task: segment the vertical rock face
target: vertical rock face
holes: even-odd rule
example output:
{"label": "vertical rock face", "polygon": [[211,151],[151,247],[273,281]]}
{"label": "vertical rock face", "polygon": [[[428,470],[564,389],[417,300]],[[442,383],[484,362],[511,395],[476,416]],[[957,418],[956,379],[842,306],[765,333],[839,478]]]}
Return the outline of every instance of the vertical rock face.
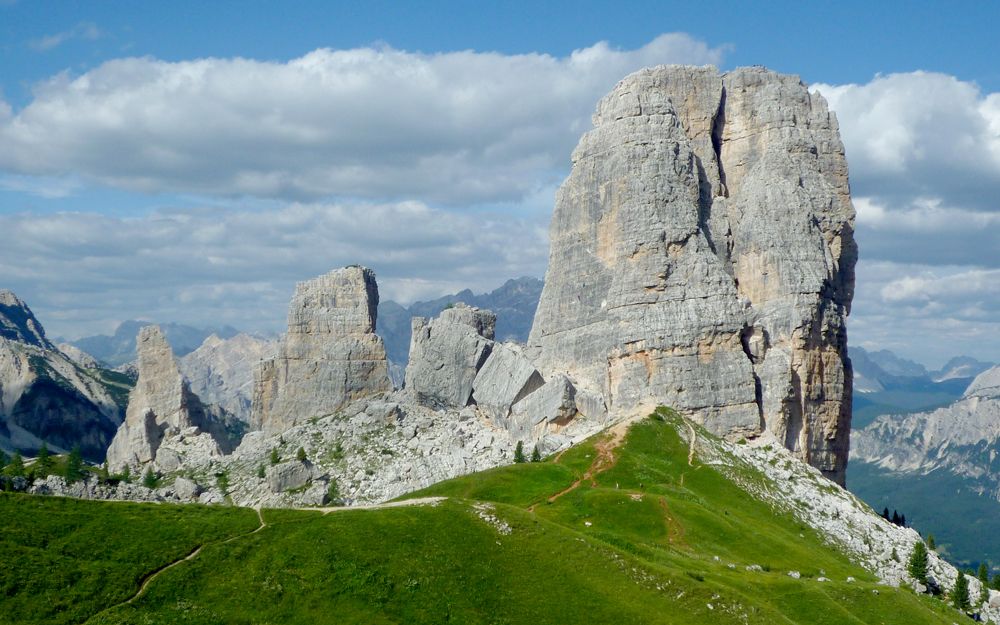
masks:
{"label": "vertical rock face", "polygon": [[378,292],[374,274],[370,269],[352,265],[298,285],[289,309],[287,334],[281,342],[276,358],[263,362],[256,375],[251,424],[269,432],[280,432],[301,421],[333,413],[352,400],[392,390],[383,341],[375,333],[378,299]]}
{"label": "vertical rock face", "polygon": [[45,336],[44,330],[35,318],[28,306],[10,290],[0,289],[0,338],[6,339],[46,349],[55,349]]}
{"label": "vertical rock face", "polygon": [[110,468],[116,470],[126,466],[138,466],[158,460],[158,454],[166,437],[183,433],[192,437],[201,436],[200,446],[213,455],[221,455],[222,449],[219,445],[223,437],[216,432],[217,428],[200,400],[191,390],[179,370],[170,347],[158,326],[146,326],[140,329],[137,341],[137,354],[138,380],[130,395],[125,419],[108,448],[107,461]]}
{"label": "vertical rock face", "polygon": [[721,435],[752,436],[768,430],[804,460],[821,469],[829,477],[843,483],[849,443],[851,379],[844,324],[853,294],[856,249],[846,164],[836,122],[822,98],[809,92],[798,79],[759,68],[745,68],[721,75],[712,67],[663,66],[640,71],[624,79],[598,106],[593,125],[574,152],[572,172],[558,193],[551,229],[549,270],[529,341],[529,352],[546,376],[558,371],[569,375],[581,390],[601,392],[613,414],[664,403],[682,410]]}

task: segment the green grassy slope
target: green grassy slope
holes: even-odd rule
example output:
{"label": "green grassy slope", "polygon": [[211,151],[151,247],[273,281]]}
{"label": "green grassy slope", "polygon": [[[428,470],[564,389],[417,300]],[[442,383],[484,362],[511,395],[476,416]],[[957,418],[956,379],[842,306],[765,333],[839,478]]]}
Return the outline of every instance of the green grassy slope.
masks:
{"label": "green grassy slope", "polygon": [[[619,448],[601,437],[545,462],[510,466],[441,483],[413,496],[448,496],[438,505],[333,512],[264,511],[267,527],[227,542],[209,542],[196,557],[161,573],[134,603],[110,607],[136,591],[138,574],[117,574],[115,598],[106,590],[77,615],[94,615],[62,622],[117,623],[555,623],[953,623],[959,615],[934,599],[874,584],[872,577],[829,548],[807,528],[753,500],[713,469],[694,458],[691,464],[675,418],[667,414],[635,424]],[[108,504],[19,497],[2,499],[5,523],[23,527],[33,517],[56,531],[123,508]],[[169,543],[174,552],[150,558],[147,572],[189,552],[192,546],[166,527],[184,523],[183,515],[171,520],[160,516],[175,509],[164,506],[127,506],[146,519],[132,520],[131,535],[158,554]],[[49,576],[81,566],[75,548],[87,538],[77,530],[56,547],[36,546],[45,556]],[[214,536],[240,535],[257,526],[254,512],[190,507],[191,515],[219,515]],[[0,596],[0,621],[9,618],[11,601],[21,601],[22,622],[56,622],[25,612],[36,597],[6,585]],[[13,564],[14,574],[25,574],[35,566],[13,556],[17,541],[0,541],[0,558]],[[134,565],[133,559],[115,557],[122,544],[104,546],[109,562]],[[54,518],[44,512],[46,507],[61,507],[64,514]],[[801,580],[787,576],[791,570],[802,572]]]}

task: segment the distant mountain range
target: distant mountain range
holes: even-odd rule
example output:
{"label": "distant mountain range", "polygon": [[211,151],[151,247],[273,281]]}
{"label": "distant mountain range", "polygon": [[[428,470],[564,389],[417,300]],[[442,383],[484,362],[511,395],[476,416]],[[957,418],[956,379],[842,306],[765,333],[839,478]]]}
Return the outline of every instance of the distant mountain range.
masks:
{"label": "distant mountain range", "polygon": [[[128,320],[119,324],[113,335],[97,335],[66,342],[108,365],[117,366],[134,361],[136,357],[136,338],[140,329],[154,323],[149,321]],[[222,339],[232,338],[240,332],[229,326],[218,328],[199,328],[177,323],[161,323],[160,326],[167,338],[176,356],[181,357],[194,351],[212,334]]]}
{"label": "distant mountain range", "polygon": [[455,294],[443,296],[429,301],[419,301],[405,307],[391,300],[380,301],[378,309],[377,333],[383,337],[389,358],[393,363],[403,366],[407,364],[411,332],[411,318],[416,317],[435,317],[448,306],[459,302],[493,311],[497,315],[496,338],[500,341],[512,340],[523,343],[527,341],[544,282],[531,276],[509,280],[500,287],[490,292],[478,295],[467,289]]}
{"label": "distant mountain range", "polygon": [[853,429],[862,429],[880,415],[891,414],[903,414],[932,409],[948,405],[960,398],[974,377],[988,369],[994,364],[963,356],[952,358],[941,370],[929,371],[921,364],[902,358],[888,350],[869,351],[853,345],[850,350],[854,371]]}
{"label": "distant mountain range", "polygon": [[944,407],[902,415],[886,414],[852,434],[848,486],[876,509],[884,507],[899,509],[918,530],[935,534],[938,544],[960,562],[973,563],[985,557],[995,564],[1000,562],[1000,369],[1000,365],[981,373],[967,387],[960,398]]}

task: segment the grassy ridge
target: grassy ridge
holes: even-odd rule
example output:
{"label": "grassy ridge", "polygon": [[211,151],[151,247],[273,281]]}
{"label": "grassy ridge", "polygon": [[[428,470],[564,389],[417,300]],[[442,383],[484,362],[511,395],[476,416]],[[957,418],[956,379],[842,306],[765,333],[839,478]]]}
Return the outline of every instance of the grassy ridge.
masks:
{"label": "grassy ridge", "polygon": [[[775,513],[746,495],[710,466],[688,461],[688,448],[676,430],[681,424],[667,413],[634,426],[606,470],[570,489],[608,449],[604,441],[595,439],[547,462],[510,466],[441,483],[413,496],[442,495],[449,498],[437,505],[334,512],[264,511],[265,529],[232,541],[207,544],[196,558],[161,573],[136,602],[99,612],[134,593],[141,565],[113,578],[126,589],[88,604],[90,623],[469,623],[500,624],[635,623],[953,623],[960,615],[935,600],[875,584],[873,579],[792,519]],[[73,527],[76,517],[111,515],[116,507],[101,503],[21,498],[4,500],[10,508],[34,506],[33,512],[18,513],[16,523],[27,524],[32,516],[45,519],[47,506],[62,506],[69,514],[51,521],[53,528]],[[153,549],[172,547],[174,559],[191,550],[183,536],[164,536],[163,525],[186,523],[183,516],[168,522],[159,517],[166,506],[129,506],[147,517],[131,520],[137,540]],[[239,534],[257,525],[253,512],[190,507],[191,515],[219,516],[214,535]],[[50,571],[71,570],[77,556],[57,549],[46,564]],[[106,561],[133,564],[133,559],[115,556],[122,546],[110,545]],[[24,615],[34,597],[15,592]],[[21,570],[4,541],[0,557]],[[147,571],[170,561],[171,556],[160,552],[158,565],[146,560]],[[0,596],[0,615],[7,614],[7,600]],[[792,570],[802,573],[800,580],[786,574]]]}

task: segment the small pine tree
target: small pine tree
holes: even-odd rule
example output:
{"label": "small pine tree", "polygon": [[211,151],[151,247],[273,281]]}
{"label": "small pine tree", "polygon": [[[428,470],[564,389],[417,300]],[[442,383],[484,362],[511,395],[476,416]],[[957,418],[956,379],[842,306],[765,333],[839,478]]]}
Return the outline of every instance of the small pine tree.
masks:
{"label": "small pine tree", "polygon": [[965,574],[959,573],[951,594],[952,605],[957,609],[964,611],[968,610],[970,606],[969,590],[968,581]]}
{"label": "small pine tree", "polygon": [[989,598],[989,593],[988,589],[989,585],[989,567],[986,562],[981,562],[977,572],[977,577],[981,584],[980,589],[979,604],[985,603]]}
{"label": "small pine tree", "polygon": [[900,517],[900,524],[899,522],[900,527],[907,527],[907,523],[906,519],[905,514],[901,514]]}
{"label": "small pine tree", "polygon": [[228,476],[226,472],[223,472],[216,474],[216,484],[219,489],[224,495],[228,495],[229,491],[229,483]]}
{"label": "small pine tree", "polygon": [[280,456],[278,452],[277,448],[272,448],[270,455],[270,462],[272,466],[279,464],[281,460]]}
{"label": "small pine tree", "polygon": [[892,514],[891,521],[893,524],[898,526],[900,522],[900,517],[897,511],[895,509]]}
{"label": "small pine tree", "polygon": [[51,466],[52,460],[46,443],[43,442],[37,453],[37,456],[35,466],[42,471],[47,471]]}
{"label": "small pine tree", "polygon": [[914,546],[908,562],[908,573],[916,580],[923,584],[926,584],[927,578],[928,553],[926,547],[923,542],[918,541]]}
{"label": "small pine tree", "polygon": [[80,480],[84,478],[82,453],[79,446],[74,446],[67,459],[64,474],[65,479],[69,484]]}
{"label": "small pine tree", "polygon": [[540,462],[542,458],[541,459],[541,454],[537,445],[535,445],[533,451],[531,455],[531,462]]}
{"label": "small pine tree", "polygon": [[990,582],[990,588],[1000,591],[1000,574],[995,574],[992,578]]}
{"label": "small pine tree", "polygon": [[339,506],[343,504],[339,491],[339,486],[336,480],[330,477],[327,493],[327,502],[332,505]]}
{"label": "small pine tree", "polygon": [[121,481],[127,483],[132,483],[132,477],[131,470],[130,466],[126,465],[123,470],[121,474]]}
{"label": "small pine tree", "polygon": [[151,489],[155,489],[159,482],[159,477],[151,468],[147,468],[142,480],[142,484],[147,488]]}
{"label": "small pine tree", "polygon": [[263,465],[259,465],[256,473],[257,477],[261,479],[265,478],[266,472],[265,474],[265,469]]}
{"label": "small pine tree", "polygon": [[891,554],[893,561],[898,562],[899,562],[899,557],[896,549],[895,546],[893,546]]}
{"label": "small pine tree", "polygon": [[104,462],[100,467],[98,471],[98,480],[103,483],[107,483],[110,478],[107,462]]}
{"label": "small pine tree", "polygon": [[889,512],[887,507],[885,507],[882,513],[882,517],[886,520],[888,521],[890,519]]}
{"label": "small pine tree", "polygon": [[523,449],[523,443],[520,441],[517,442],[514,453],[514,463],[523,463],[526,461]]}
{"label": "small pine tree", "polygon": [[15,452],[5,469],[6,473],[11,477],[25,477],[25,469],[23,459],[19,452]]}
{"label": "small pine tree", "polygon": [[296,457],[299,462],[306,462],[307,458],[306,452],[303,447],[297,449]]}
{"label": "small pine tree", "polygon": [[926,542],[927,548],[932,551],[936,549],[936,542],[933,534],[928,534]]}

